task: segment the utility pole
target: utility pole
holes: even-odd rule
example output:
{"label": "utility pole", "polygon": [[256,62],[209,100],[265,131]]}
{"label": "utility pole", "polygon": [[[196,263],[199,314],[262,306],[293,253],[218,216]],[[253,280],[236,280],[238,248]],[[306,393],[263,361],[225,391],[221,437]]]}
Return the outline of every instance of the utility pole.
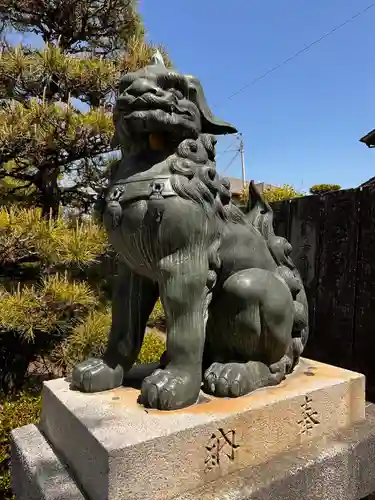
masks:
{"label": "utility pole", "polygon": [[243,188],[245,188],[246,180],[245,166],[244,155],[244,145],[242,135],[241,133],[239,134],[240,146],[241,163],[242,169],[242,176]]}

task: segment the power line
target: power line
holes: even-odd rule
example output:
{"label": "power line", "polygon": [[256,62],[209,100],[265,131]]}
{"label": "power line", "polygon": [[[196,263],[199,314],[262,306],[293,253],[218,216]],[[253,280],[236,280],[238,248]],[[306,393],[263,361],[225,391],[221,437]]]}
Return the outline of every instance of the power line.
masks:
{"label": "power line", "polygon": [[223,175],[229,168],[233,163],[236,158],[238,157],[239,153],[239,152],[238,150],[234,156],[233,156],[231,160],[222,172]]}
{"label": "power line", "polygon": [[220,151],[217,152],[216,158],[220,157],[220,156],[229,152],[235,152],[239,150],[237,149],[229,149],[227,148],[226,150]]}
{"label": "power line", "polygon": [[375,7],[375,2],[374,2],[362,10],[358,12],[350,18],[335,27],[328,32],[324,34],[320,37],[293,54],[283,61],[270,69],[247,84],[237,91],[229,95],[226,99],[231,99],[245,90],[251,86],[257,83],[263,79],[267,76],[286,64],[303,53],[307,51],[315,45],[319,43],[356,19],[363,14],[367,12],[372,8]]}
{"label": "power line", "polygon": [[216,162],[218,158],[224,154],[230,151],[238,151],[238,149],[232,150],[234,149],[231,149],[235,143],[235,139],[234,141],[232,141],[230,145],[223,151],[218,153],[216,156]]}

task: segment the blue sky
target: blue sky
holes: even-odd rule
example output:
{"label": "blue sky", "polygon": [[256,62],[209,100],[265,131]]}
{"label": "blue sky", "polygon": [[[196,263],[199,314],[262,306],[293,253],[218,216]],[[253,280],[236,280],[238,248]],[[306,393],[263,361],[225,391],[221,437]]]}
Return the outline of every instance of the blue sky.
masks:
{"label": "blue sky", "polygon": [[[253,85],[248,84],[315,40],[369,6],[373,0],[236,0],[227,1],[219,0],[140,0],[140,9],[151,41],[165,44],[178,71],[197,75],[204,85],[207,99],[215,114],[235,125],[244,136],[246,173],[246,178],[278,185],[287,183],[304,192],[315,183],[337,183],[346,188],[355,187],[375,174],[375,152],[359,142],[360,138],[375,127],[375,66],[373,52],[375,44],[375,5],[365,13]],[[241,165],[238,155],[233,161],[233,136],[219,139],[217,164],[219,172],[235,177],[241,177]],[[35,43],[35,37],[22,37],[26,42]],[[230,96],[247,85],[246,89],[231,98]],[[16,42],[22,38],[17,34],[11,39]]]}
{"label": "blue sky", "polygon": [[[346,188],[353,187],[375,175],[375,151],[358,142],[360,138],[375,127],[375,65],[373,51],[375,44],[375,6],[350,23],[263,79],[232,98],[228,97],[273,67],[371,4],[371,0],[259,0],[163,0],[142,0],[139,5],[151,40],[166,45],[177,70],[199,76],[205,88],[207,99],[216,115],[236,125],[243,134],[245,147],[246,178],[277,184],[289,183],[304,191],[315,183],[337,183]],[[238,158],[227,168],[235,153],[218,154],[218,171],[239,178],[242,170]],[[219,140],[218,151],[224,151],[233,141],[231,135]]]}

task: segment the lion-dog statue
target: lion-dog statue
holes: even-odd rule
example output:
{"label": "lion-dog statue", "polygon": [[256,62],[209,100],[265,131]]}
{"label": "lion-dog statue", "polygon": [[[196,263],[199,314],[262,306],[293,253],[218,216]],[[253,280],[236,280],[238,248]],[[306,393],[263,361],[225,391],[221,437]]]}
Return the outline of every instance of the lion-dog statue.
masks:
{"label": "lion-dog statue", "polygon": [[167,68],[158,52],[147,67],[122,77],[114,110],[115,144],[121,147],[122,158],[114,170],[106,193],[102,215],[110,242],[119,256],[112,305],[112,324],[105,353],[101,359],[90,358],[75,367],[72,374],[72,385],[83,392],[106,391],[122,385],[124,376],[134,364],[141,348],[148,318],[159,296],[165,312],[167,331],[166,350],[157,369],[143,381],[138,402],[146,407],[164,410],[179,409],[196,403],[201,390],[218,397],[240,397],[260,388],[280,383],[296,367],[308,337],[308,306],[302,281],[290,257],[292,248],[286,239],[274,235],[272,210],[251,182],[247,211],[242,211],[231,202],[230,182],[217,174],[215,166],[215,135],[237,133],[233,126],[213,116],[208,106],[199,80]]}

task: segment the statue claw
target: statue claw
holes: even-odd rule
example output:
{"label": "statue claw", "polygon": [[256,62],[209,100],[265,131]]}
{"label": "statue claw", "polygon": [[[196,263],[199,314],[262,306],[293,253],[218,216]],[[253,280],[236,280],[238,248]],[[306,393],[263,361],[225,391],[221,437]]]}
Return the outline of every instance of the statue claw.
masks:
{"label": "statue claw", "polygon": [[72,373],[72,386],[83,392],[93,393],[94,392],[100,392],[116,388],[122,385],[123,375],[124,375],[122,367],[119,365],[114,368],[109,367],[102,359],[94,358],[89,358],[75,367]]}
{"label": "statue claw", "polygon": [[213,363],[204,375],[204,390],[208,393],[220,397],[230,397],[234,398],[242,396],[262,387],[266,386],[279,384],[284,377],[279,372],[273,374],[265,364],[258,362],[250,362],[246,363],[229,363],[225,364],[219,363]]}
{"label": "statue claw", "polygon": [[143,381],[141,392],[138,402],[146,407],[164,410],[176,410],[194,404],[198,399],[200,390],[201,382],[200,374],[180,368],[172,367],[163,370],[159,369]]}
{"label": "statue claw", "polygon": [[219,397],[238,397],[246,394],[251,391],[245,364],[235,363],[222,364],[220,363],[213,363],[204,375],[204,388],[206,392]]}
{"label": "statue claw", "polygon": [[292,368],[293,363],[292,359],[288,356],[284,355],[281,359],[280,361],[270,365],[270,369],[271,373],[276,374],[280,373],[284,375],[285,379],[285,375],[290,373]]}

